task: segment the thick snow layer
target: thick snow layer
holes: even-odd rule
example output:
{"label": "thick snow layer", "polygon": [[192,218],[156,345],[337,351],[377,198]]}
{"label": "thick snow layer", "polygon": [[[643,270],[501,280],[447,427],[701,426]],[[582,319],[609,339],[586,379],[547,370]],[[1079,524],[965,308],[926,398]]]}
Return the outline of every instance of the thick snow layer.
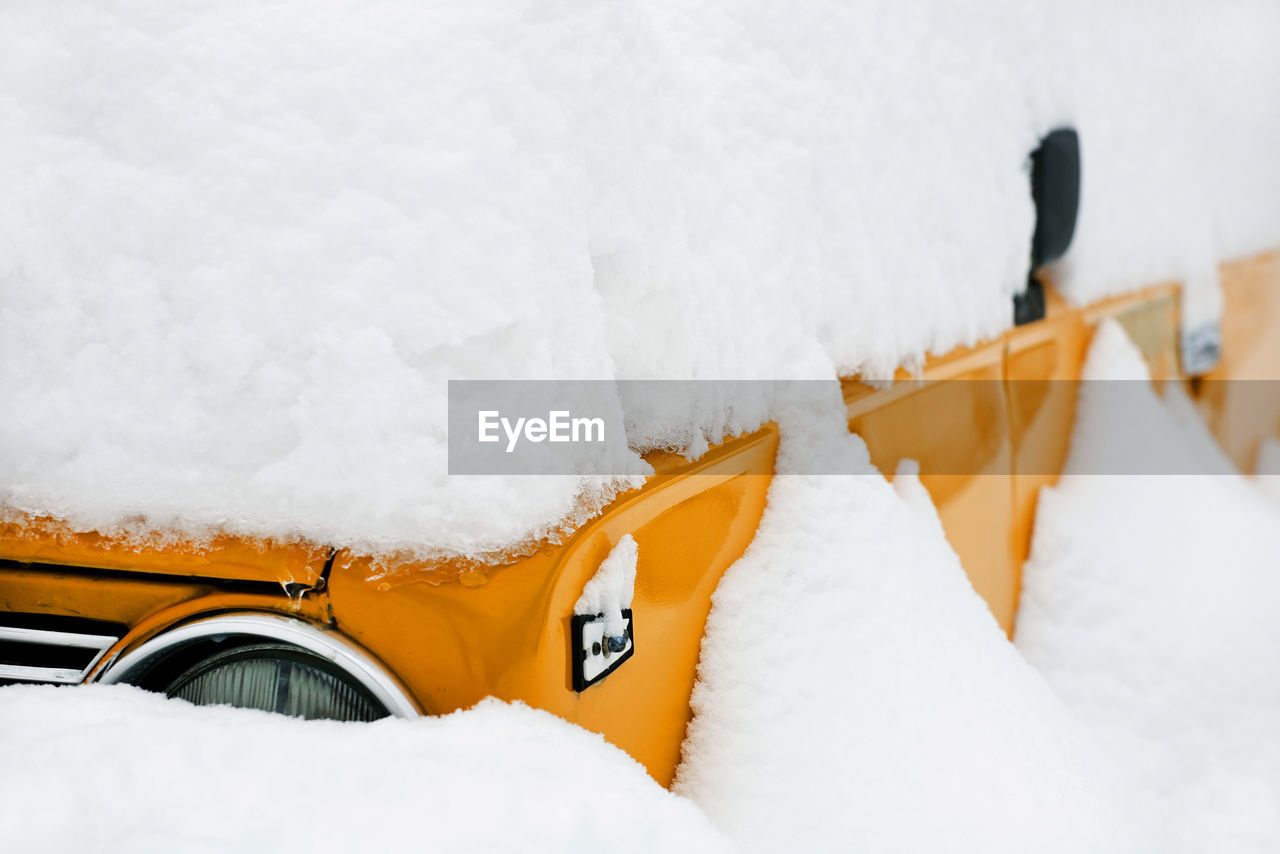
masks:
{"label": "thick snow layer", "polygon": [[474,4],[368,4],[119,2],[58,7],[38,2],[6,4],[0,19],[0,250],[0,393],[13,417],[0,426],[0,488],[5,505],[69,516],[77,526],[107,525],[138,514],[154,526],[207,527],[393,547],[426,543],[469,552],[547,528],[572,515],[583,484],[574,478],[474,479],[446,477],[446,379],[462,377],[607,377],[609,365],[585,241],[575,147],[553,97],[529,77],[538,28],[515,11],[467,11]]}
{"label": "thick snow layer", "polygon": [[5,849],[12,851],[430,851],[607,852],[730,851],[729,844],[693,805],[659,787],[634,760],[596,736],[541,711],[489,701],[446,717],[353,724],[299,720],[231,708],[200,708],[123,686],[74,688],[16,687],[0,689],[0,813]]}
{"label": "thick snow layer", "polygon": [[[1186,851],[1277,851],[1280,846],[1280,681],[1276,658],[1280,647],[1280,513],[1239,474],[1099,476],[1112,452],[1108,439],[1125,431],[1113,408],[1088,395],[1085,387],[1064,478],[1040,497],[1031,559],[1026,566],[1016,640],[1018,647],[1121,765],[1148,809]],[[1184,417],[1189,404],[1171,388],[1164,403],[1149,391],[1141,421],[1149,436],[1141,451],[1176,471],[1182,456],[1203,456],[1213,441],[1198,419]],[[1115,380],[1146,373],[1142,358],[1117,325],[1102,326],[1086,362],[1086,380]]]}
{"label": "thick snow layer", "polygon": [[[779,468],[811,470],[815,455],[827,457],[834,470],[864,469],[866,476],[835,477],[786,475],[775,477],[760,530],[744,557],[729,569],[715,594],[693,697],[694,712],[675,789],[693,799],[745,851],[990,852],[1132,852],[1146,850],[1144,821],[1105,757],[1030,666],[1017,654],[967,580],[927,501],[905,500],[872,468],[860,439],[847,435],[841,418],[811,418],[810,429],[784,430]],[[919,483],[910,470],[899,472],[898,491],[913,494]]]}
{"label": "thick snow layer", "polygon": [[1280,53],[1273,49],[1280,34],[1280,5],[1267,0],[1224,3],[1187,1],[1114,3],[1102,0],[1054,4],[1048,14],[1055,20],[1049,40],[1039,45],[1065,73],[1056,81],[1061,103],[1081,134],[1083,197],[1075,243],[1059,273],[1065,292],[1080,304],[1141,284],[1181,278],[1189,284],[1184,318],[1192,325],[1221,311],[1215,262],[1280,244],[1280,167],[1273,153],[1280,128]]}
{"label": "thick snow layer", "polygon": [[[1280,8],[1266,1],[1043,4],[990,0],[950,3],[621,0],[533,3],[82,0],[68,3],[14,0],[0,11],[0,397],[13,416],[0,422],[0,505],[103,529],[122,525],[299,537],[377,550],[487,552],[570,525],[591,512],[618,484],[585,478],[447,477],[445,381],[466,378],[807,378],[859,371],[875,376],[1008,327],[1011,294],[1023,285],[1033,218],[1024,159],[1045,131],[1072,122],[1082,131],[1085,180],[1079,240],[1061,277],[1074,299],[1187,273],[1206,314],[1215,308],[1211,262],[1280,241],[1280,51]],[[726,406],[693,407],[694,435],[720,436],[732,416]],[[652,428],[688,436],[686,422]]]}

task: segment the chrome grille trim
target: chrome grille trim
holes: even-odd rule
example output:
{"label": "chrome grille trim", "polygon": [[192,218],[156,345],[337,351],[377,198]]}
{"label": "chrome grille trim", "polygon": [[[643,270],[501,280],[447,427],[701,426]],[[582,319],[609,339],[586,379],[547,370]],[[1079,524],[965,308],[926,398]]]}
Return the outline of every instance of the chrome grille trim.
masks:
{"label": "chrome grille trim", "polygon": [[7,626],[0,625],[0,641],[9,640],[36,644],[51,645],[103,650],[116,642],[119,638],[114,636],[75,633]]}
{"label": "chrome grille trim", "polygon": [[22,663],[21,654],[13,656],[16,660],[5,663],[0,661],[0,680],[12,680],[58,684],[76,684],[82,682],[112,646],[120,639],[120,635],[109,635],[59,631],[55,629],[38,629],[18,626],[0,625],[0,643],[8,642],[29,645],[59,647],[85,650],[93,652],[82,668],[57,667],[37,664]]}
{"label": "chrome grille trim", "polygon": [[77,684],[82,681],[87,670],[80,670],[4,664],[0,664],[0,679],[38,682],[56,684]]}

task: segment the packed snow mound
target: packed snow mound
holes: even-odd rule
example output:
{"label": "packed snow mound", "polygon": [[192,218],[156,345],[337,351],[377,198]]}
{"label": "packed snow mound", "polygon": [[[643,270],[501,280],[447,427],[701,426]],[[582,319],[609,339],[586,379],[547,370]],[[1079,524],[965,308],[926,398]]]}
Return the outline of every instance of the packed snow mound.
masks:
{"label": "packed snow mound", "polygon": [[[1273,3],[1110,3],[1036,5],[1004,0],[932,4],[678,0],[480,4],[451,0],[318,4],[300,0],[13,2],[0,12],[0,397],[15,416],[0,423],[0,506],[63,517],[79,528],[138,527],[296,537],[369,549],[485,553],[580,522],[626,483],[588,478],[449,478],[446,473],[446,380],[474,378],[822,378],[859,371],[871,376],[1001,331],[1011,323],[1010,296],[1024,285],[1033,215],[1025,159],[1048,129],[1074,123],[1082,133],[1085,180],[1078,243],[1060,277],[1075,299],[1185,273],[1213,311],[1213,259],[1264,248],[1280,238],[1280,53],[1274,50],[1280,11]],[[661,444],[665,434],[719,437],[732,422],[731,405],[687,409],[636,442]]]}
{"label": "packed snow mound", "polygon": [[98,850],[224,852],[398,851],[402,850],[560,852],[587,849],[614,852],[731,851],[729,844],[691,804],[661,788],[639,764],[599,737],[544,712],[491,700],[451,716],[359,724],[299,720],[232,708],[201,708],[121,685],[70,688],[14,687],[0,689],[0,814],[9,851],[75,851]]}
{"label": "packed snow mound", "polygon": [[[1063,479],[1040,495],[1031,557],[1025,568],[1016,645],[1125,771],[1149,812],[1172,833],[1167,850],[1274,852],[1280,844],[1280,684],[1275,661],[1280,645],[1280,513],[1239,473],[1195,475],[1100,475],[1133,418],[1089,395],[1086,383]],[[1183,457],[1222,455],[1200,420],[1186,417],[1190,404],[1177,386],[1168,387],[1163,401],[1148,389],[1141,419],[1148,441],[1130,449],[1179,472]],[[1146,373],[1142,359],[1118,326],[1102,326],[1086,363],[1085,380],[1112,380]]]}
{"label": "packed snow mound", "polygon": [[[694,712],[674,790],[691,797],[745,851],[982,852],[1124,852],[1147,851],[1143,818],[1107,760],[1040,678],[1016,652],[971,586],[927,502],[901,497],[872,467],[860,439],[848,435],[842,420],[831,415],[820,430],[784,429],[780,466],[758,534],[745,555],[728,570],[715,593],[693,696]],[[840,472],[859,465],[867,474],[847,477],[785,475],[790,466],[815,464],[812,454],[824,455]],[[918,483],[910,470],[899,472],[900,490],[913,494]]]}

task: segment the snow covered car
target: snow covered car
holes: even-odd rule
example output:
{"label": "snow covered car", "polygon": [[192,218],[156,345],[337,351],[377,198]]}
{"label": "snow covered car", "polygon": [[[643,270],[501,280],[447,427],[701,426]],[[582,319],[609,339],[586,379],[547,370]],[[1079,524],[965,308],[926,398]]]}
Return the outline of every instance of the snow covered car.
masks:
{"label": "snow covered car", "polygon": [[[452,712],[490,696],[529,703],[599,733],[640,761],[661,784],[670,784],[679,765],[706,620],[720,576],[748,549],[764,511],[779,441],[778,427],[769,425],[717,445],[694,461],[660,450],[645,455],[654,472],[641,488],[625,492],[559,544],[548,542],[491,560],[376,557],[314,541],[279,542],[224,534],[204,542],[180,536],[146,544],[75,527],[52,517],[15,513],[0,517],[0,681],[127,683],[202,704],[232,704],[310,718],[358,720]],[[916,376],[901,370],[893,386],[842,380],[849,429],[864,439],[874,465],[888,474],[904,459],[915,460],[952,546],[1001,627],[1012,635],[1039,488],[1054,481],[1066,458],[1079,376],[1090,337],[1104,318],[1118,320],[1142,352],[1155,382],[1190,380],[1199,405],[1230,455],[1248,471],[1261,439],[1280,425],[1280,401],[1242,392],[1235,380],[1280,379],[1280,254],[1272,253],[1222,267],[1226,306],[1222,322],[1208,331],[1183,330],[1178,285],[1159,285],[1082,307],[1068,304],[1040,269],[1063,254],[1071,242],[1079,196],[1079,151],[1074,130],[1050,132],[1032,158],[1032,188],[1037,214],[1028,287],[1015,301],[1017,325],[992,340],[929,359]],[[603,563],[621,542],[634,540],[634,587],[617,603],[615,624],[578,604]],[[817,655],[829,641],[815,635]]]}
{"label": "snow covered car", "polygon": [[[9,518],[0,527],[0,679],[49,683],[125,682],[199,703],[228,703],[302,716],[358,720],[453,711],[490,695],[527,702],[602,734],[642,762],[660,783],[669,784],[678,765],[705,622],[718,579],[749,545],[763,512],[778,442],[778,429],[771,425],[713,448],[694,463],[664,452],[647,456],[657,473],[642,488],[624,494],[564,542],[490,564],[467,561],[389,564],[349,550],[233,538],[143,547],[38,517]],[[1016,327],[995,341],[930,360],[916,381],[875,388],[851,378],[843,383],[850,428],[865,439],[874,462],[887,472],[903,458],[916,459],[952,545],[1003,629],[1012,632],[1038,488],[1053,481],[1066,455],[1077,379],[1089,338],[1102,318],[1115,318],[1141,349],[1156,380],[1182,380],[1178,288],[1167,284],[1083,308],[1069,306],[1047,287],[1044,318]],[[1220,364],[1194,384],[1198,404],[1231,457],[1251,467],[1260,439],[1274,432],[1280,412],[1226,379],[1276,379],[1280,351],[1280,254],[1272,253],[1222,267],[1226,298]],[[589,615],[575,615],[575,604],[609,552],[628,534],[640,545],[625,641],[612,651]]]}

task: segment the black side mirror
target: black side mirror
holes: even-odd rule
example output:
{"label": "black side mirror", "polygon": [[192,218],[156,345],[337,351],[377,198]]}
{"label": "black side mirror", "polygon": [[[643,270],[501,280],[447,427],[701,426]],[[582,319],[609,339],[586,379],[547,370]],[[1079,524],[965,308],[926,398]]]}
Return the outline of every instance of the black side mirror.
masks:
{"label": "black side mirror", "polygon": [[1036,209],[1036,225],[1032,243],[1032,271],[1063,257],[1070,245],[1074,234],[1080,199],[1080,158],[1078,133],[1072,128],[1061,128],[1050,132],[1031,156],[1031,173],[1032,195]]}
{"label": "black side mirror", "polygon": [[1031,246],[1031,269],[1026,290],[1015,297],[1015,322],[1018,326],[1044,317],[1043,286],[1033,277],[1036,270],[1062,257],[1070,246],[1074,234],[1080,199],[1080,158],[1078,133],[1072,128],[1058,128],[1046,135],[1031,156],[1031,189],[1036,211],[1036,224]]}

